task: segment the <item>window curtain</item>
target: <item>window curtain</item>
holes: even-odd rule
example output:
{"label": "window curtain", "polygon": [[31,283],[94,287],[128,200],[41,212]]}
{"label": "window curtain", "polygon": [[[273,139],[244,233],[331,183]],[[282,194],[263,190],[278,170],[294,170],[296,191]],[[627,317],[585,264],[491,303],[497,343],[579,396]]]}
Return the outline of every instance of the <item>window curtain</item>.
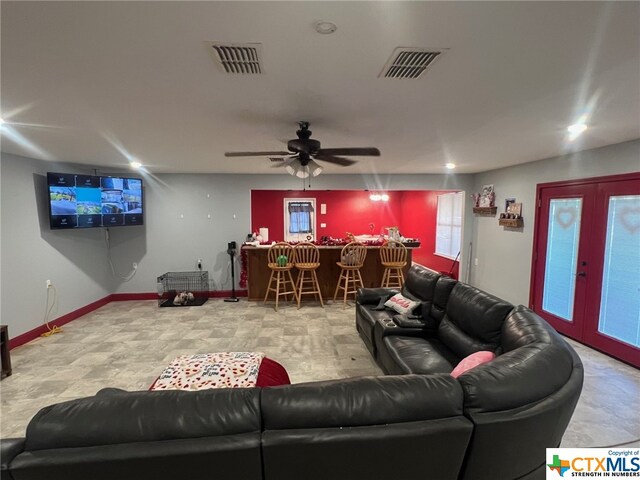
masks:
{"label": "window curtain", "polygon": [[313,210],[312,204],[307,202],[290,202],[288,207],[290,219],[289,226],[289,233],[312,233],[311,214]]}

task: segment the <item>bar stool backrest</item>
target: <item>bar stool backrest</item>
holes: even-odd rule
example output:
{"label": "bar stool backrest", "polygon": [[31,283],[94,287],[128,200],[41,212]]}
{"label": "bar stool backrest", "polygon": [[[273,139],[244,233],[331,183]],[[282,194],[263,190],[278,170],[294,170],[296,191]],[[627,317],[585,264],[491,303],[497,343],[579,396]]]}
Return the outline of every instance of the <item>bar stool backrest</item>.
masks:
{"label": "bar stool backrest", "polygon": [[380,248],[380,256],[382,264],[398,264],[402,263],[406,264],[407,260],[407,249],[403,243],[391,240],[386,243]]}
{"label": "bar stool backrest", "polygon": [[[295,252],[292,245],[286,242],[280,242],[273,245],[269,248],[268,255],[268,263],[271,268],[272,264],[275,267],[292,267],[295,260]],[[278,259],[286,256],[286,261],[284,265],[281,265]]]}
{"label": "bar stool backrest", "polygon": [[343,247],[341,254],[341,263],[346,266],[355,267],[362,267],[367,253],[366,247],[362,243],[356,242],[351,242]]}
{"label": "bar stool backrest", "polygon": [[294,246],[295,254],[295,265],[304,264],[304,265],[319,264],[320,262],[320,254],[319,250],[316,245],[308,242],[302,242]]}

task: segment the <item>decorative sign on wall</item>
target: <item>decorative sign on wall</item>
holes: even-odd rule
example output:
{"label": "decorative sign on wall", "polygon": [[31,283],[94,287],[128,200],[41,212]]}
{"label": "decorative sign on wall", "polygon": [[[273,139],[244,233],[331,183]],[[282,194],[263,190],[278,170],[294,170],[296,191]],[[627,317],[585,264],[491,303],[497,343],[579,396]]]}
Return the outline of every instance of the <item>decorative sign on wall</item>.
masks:
{"label": "decorative sign on wall", "polygon": [[471,195],[474,201],[473,213],[481,215],[488,215],[492,216],[496,214],[497,208],[495,205],[495,197],[494,184],[489,185],[484,185],[480,193],[476,193]]}
{"label": "decorative sign on wall", "polygon": [[517,203],[515,198],[506,198],[505,201],[505,212],[500,214],[499,225],[509,227],[516,228],[523,227],[522,210],[522,203]]}
{"label": "decorative sign on wall", "polygon": [[495,206],[495,198],[494,185],[492,184],[483,186],[479,204],[480,207],[491,207]]}

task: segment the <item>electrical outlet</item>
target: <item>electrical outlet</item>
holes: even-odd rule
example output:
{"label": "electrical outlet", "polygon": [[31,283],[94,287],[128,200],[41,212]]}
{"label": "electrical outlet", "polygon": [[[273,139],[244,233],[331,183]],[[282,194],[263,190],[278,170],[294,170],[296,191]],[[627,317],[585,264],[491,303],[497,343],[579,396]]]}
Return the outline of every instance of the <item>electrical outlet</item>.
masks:
{"label": "electrical outlet", "polygon": [[52,284],[51,280],[46,280],[46,285],[47,289],[51,287],[52,285]]}
{"label": "electrical outlet", "polygon": [[138,267],[138,264],[135,262],[132,263],[132,267],[135,271]]}

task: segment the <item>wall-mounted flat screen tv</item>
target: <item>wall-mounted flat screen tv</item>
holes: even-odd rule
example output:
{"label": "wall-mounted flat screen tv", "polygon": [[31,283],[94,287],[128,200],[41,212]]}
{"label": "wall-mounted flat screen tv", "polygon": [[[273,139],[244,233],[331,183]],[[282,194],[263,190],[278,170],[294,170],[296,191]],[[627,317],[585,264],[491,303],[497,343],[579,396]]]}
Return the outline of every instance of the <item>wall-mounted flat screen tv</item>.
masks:
{"label": "wall-mounted flat screen tv", "polygon": [[143,210],[142,179],[133,178],[58,173],[48,172],[47,181],[49,196],[50,229],[63,229],[143,225]]}

